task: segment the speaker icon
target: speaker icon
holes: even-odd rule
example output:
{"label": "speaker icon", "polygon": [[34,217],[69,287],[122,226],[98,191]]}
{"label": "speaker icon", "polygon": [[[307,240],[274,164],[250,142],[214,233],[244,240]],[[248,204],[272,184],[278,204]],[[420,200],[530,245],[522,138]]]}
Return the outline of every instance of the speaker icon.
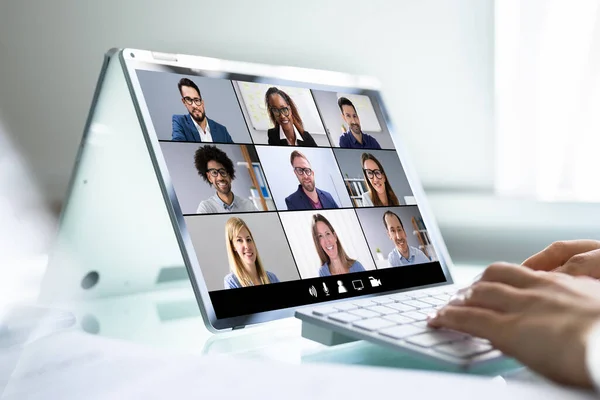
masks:
{"label": "speaker icon", "polygon": [[317,289],[316,289],[313,284],[309,289],[309,292],[311,296],[316,297],[317,297],[318,293],[317,294]]}

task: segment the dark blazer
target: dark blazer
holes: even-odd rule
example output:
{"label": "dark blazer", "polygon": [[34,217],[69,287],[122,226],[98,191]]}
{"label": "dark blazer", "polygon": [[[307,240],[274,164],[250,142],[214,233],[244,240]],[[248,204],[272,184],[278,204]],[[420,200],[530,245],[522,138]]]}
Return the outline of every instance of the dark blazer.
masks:
{"label": "dark blazer", "polygon": [[[298,190],[287,197],[285,200],[288,210],[303,210],[312,209],[312,202],[304,192],[301,185],[298,185]],[[317,194],[322,206],[324,209],[333,208],[339,208],[331,195],[327,192],[316,188]]]}
{"label": "dark blazer", "polygon": [[[180,141],[201,142],[200,135],[196,127],[189,114],[183,115],[172,115],[172,141]],[[207,119],[213,142],[228,143],[234,143],[226,127],[208,118]]]}
{"label": "dark blazer", "polygon": [[[288,146],[288,143],[286,139],[280,139],[280,133],[279,126],[277,126],[268,130],[268,144],[273,145]],[[304,132],[300,134],[303,140],[298,142],[298,146],[305,147],[318,147],[315,141],[313,138],[308,132],[304,131]]]}

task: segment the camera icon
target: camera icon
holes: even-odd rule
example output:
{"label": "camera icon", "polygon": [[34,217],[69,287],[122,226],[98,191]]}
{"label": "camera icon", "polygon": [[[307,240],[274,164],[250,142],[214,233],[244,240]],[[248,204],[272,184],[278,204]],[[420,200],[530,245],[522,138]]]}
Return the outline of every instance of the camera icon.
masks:
{"label": "camera icon", "polygon": [[373,277],[369,277],[369,282],[370,282],[372,287],[377,287],[382,285],[381,281],[380,279],[376,279]]}

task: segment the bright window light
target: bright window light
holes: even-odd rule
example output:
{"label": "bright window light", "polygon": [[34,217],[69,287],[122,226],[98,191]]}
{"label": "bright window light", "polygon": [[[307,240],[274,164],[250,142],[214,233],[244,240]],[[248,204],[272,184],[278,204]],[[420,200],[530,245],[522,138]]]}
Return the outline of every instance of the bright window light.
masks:
{"label": "bright window light", "polygon": [[498,194],[516,197],[526,197],[549,201],[577,201],[600,202],[600,185],[598,179],[600,162],[600,0],[580,0],[569,2],[561,0],[502,0],[495,3],[495,96],[496,118],[496,189]]}

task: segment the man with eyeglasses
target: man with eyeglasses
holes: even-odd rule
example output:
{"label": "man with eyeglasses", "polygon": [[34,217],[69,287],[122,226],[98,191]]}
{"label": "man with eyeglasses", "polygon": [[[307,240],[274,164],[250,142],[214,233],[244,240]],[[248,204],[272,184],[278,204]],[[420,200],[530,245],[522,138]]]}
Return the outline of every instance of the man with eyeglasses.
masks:
{"label": "man with eyeglasses", "polygon": [[235,196],[231,189],[232,182],[235,178],[235,172],[234,165],[232,161],[225,152],[213,145],[206,145],[201,147],[195,152],[194,163],[199,174],[208,183],[216,189],[216,194],[200,203],[197,210],[197,214],[258,211],[254,204],[248,199],[243,197]]}
{"label": "man with eyeglasses", "polygon": [[388,255],[388,267],[396,267],[415,264],[426,263],[431,261],[421,250],[408,244],[406,232],[398,215],[391,211],[386,211],[383,216],[383,220],[389,239],[394,243],[395,247]]}
{"label": "man with eyeglasses", "polygon": [[285,199],[286,204],[289,210],[325,209],[330,208],[339,208],[330,193],[316,188],[315,183],[315,175],[308,160],[305,155],[296,150],[291,153],[290,160],[292,166],[299,183],[297,191],[293,193]]}
{"label": "man with eyeglasses", "polygon": [[210,119],[206,116],[204,100],[202,98],[198,86],[191,80],[187,78],[182,78],[177,85],[182,98],[182,102],[188,111],[188,115],[172,115],[172,141],[201,142],[234,143],[226,127]]}
{"label": "man with eyeglasses", "polygon": [[353,104],[347,97],[339,97],[338,104],[342,117],[348,126],[348,131],[341,135],[339,141],[339,146],[343,148],[376,149],[381,149],[380,145],[375,138],[363,132],[362,131],[359,117]]}

